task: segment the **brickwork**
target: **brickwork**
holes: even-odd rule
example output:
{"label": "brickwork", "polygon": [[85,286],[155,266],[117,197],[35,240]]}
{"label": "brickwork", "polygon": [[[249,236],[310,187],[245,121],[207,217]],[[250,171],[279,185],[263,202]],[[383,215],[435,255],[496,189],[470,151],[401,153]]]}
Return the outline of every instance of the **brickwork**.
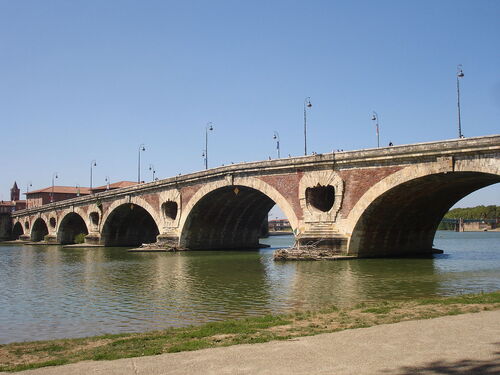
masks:
{"label": "brickwork", "polygon": [[301,179],[304,174],[301,170],[296,173],[283,175],[267,176],[262,176],[258,178],[276,189],[288,202],[297,216],[297,219],[302,220],[303,214],[299,199],[299,184]]}
{"label": "brickwork", "polygon": [[153,207],[159,209],[159,204],[160,206],[159,199],[159,195],[156,193],[152,193],[154,194],[146,194],[141,196],[143,199]]}
{"label": "brickwork", "polygon": [[182,202],[182,209],[186,207],[190,200],[202,186],[202,184],[197,184],[199,185],[185,186],[181,188]]}
{"label": "brickwork", "polygon": [[345,182],[345,194],[341,210],[341,214],[343,217],[347,217],[351,210],[361,197],[364,194],[374,185],[389,175],[402,169],[402,166],[397,166],[395,167],[363,168],[359,169],[342,170],[338,172],[341,177]]}
{"label": "brickwork", "polygon": [[[336,251],[356,256],[373,256],[428,252],[432,250],[432,240],[437,224],[450,205],[472,191],[500,181],[500,135],[440,142],[329,154],[232,165],[149,183],[140,184],[66,200],[12,213],[12,228],[18,222],[24,232],[23,238],[40,239],[48,232],[48,238],[54,241],[61,238],[69,241],[76,230],[84,227],[64,226],[65,218],[80,216],[88,232],[86,241],[95,244],[109,243],[108,233],[113,233],[115,243],[125,244],[119,237],[120,232],[137,242],[159,233],[157,238],[169,243],[188,244],[201,248],[204,243],[214,247],[257,245],[261,225],[274,201],[282,210],[299,240],[320,243]],[[332,193],[322,206],[308,200],[307,191]],[[140,225],[145,225],[143,236]]]}

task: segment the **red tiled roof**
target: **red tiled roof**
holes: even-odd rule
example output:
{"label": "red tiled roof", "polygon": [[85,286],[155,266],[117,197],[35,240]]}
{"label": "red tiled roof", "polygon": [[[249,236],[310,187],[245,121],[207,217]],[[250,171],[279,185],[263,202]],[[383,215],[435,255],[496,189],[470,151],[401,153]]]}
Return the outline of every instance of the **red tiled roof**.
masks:
{"label": "red tiled roof", "polygon": [[8,206],[10,207],[15,206],[15,202],[13,201],[0,201],[0,206]]}
{"label": "red tiled roof", "polygon": [[58,194],[56,193],[65,194],[78,194],[78,190],[81,195],[86,195],[90,194],[90,189],[86,187],[79,187],[79,188],[71,186],[55,186],[53,187],[53,189],[52,186],[49,187],[33,191],[31,191],[27,194],[28,196],[32,194],[39,193],[51,193]]}
{"label": "red tiled roof", "polygon": [[[115,189],[127,187],[135,185],[137,185],[137,182],[127,181],[118,181],[120,182],[116,182],[109,185],[109,189]],[[108,189],[107,188],[107,185],[103,185],[103,186],[96,187],[91,190],[94,191],[100,190],[99,191]]]}

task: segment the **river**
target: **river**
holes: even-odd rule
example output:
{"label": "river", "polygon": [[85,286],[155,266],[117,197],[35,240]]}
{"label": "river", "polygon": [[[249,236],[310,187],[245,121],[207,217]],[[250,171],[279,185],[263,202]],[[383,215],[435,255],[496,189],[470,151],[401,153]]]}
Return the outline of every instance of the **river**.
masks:
{"label": "river", "polygon": [[57,246],[0,245],[0,343],[151,330],[241,317],[319,308],[326,305],[348,306],[361,302],[382,299],[410,299],[418,297],[445,296],[467,293],[500,290],[500,232],[472,232],[460,233],[439,231],[436,235],[434,247],[445,250],[445,254],[413,259],[361,259],[341,261],[274,262],[272,256],[273,248],[289,246],[293,241],[292,236],[279,236],[262,239],[272,247],[255,251],[206,251],[167,253],[129,253],[123,248],[103,248],[71,249]]}

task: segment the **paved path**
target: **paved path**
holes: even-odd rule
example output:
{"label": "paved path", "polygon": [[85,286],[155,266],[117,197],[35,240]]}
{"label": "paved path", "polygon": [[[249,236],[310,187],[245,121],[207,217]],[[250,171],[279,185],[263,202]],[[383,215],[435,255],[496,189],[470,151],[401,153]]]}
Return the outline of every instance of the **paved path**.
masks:
{"label": "paved path", "polygon": [[500,375],[500,311],[495,311],[438,318],[430,320],[412,321],[301,338],[293,340],[250,345],[241,345],[229,347],[112,361],[85,362],[57,367],[21,372],[27,375],[59,375],[63,374],[78,375],[101,374],[111,375],[176,374],[346,374],[405,374],[453,374]]}

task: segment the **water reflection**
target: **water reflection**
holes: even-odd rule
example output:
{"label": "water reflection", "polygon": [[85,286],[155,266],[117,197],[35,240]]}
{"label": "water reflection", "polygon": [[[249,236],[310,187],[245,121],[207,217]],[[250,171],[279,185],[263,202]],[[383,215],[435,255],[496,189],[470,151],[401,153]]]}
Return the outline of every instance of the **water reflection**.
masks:
{"label": "water reflection", "polygon": [[[298,309],[313,309],[333,304],[341,306],[379,299],[409,299],[419,297],[495,290],[500,289],[500,233],[465,234],[440,232],[436,237],[436,247],[445,249],[447,254],[425,259],[371,259],[331,262],[273,262],[272,249],[244,252],[129,253],[122,248],[65,249],[58,246],[0,246],[0,306],[0,343],[16,341],[148,330],[272,312],[282,312]],[[292,242],[292,237],[277,237],[265,240],[273,246],[282,247]]]}

